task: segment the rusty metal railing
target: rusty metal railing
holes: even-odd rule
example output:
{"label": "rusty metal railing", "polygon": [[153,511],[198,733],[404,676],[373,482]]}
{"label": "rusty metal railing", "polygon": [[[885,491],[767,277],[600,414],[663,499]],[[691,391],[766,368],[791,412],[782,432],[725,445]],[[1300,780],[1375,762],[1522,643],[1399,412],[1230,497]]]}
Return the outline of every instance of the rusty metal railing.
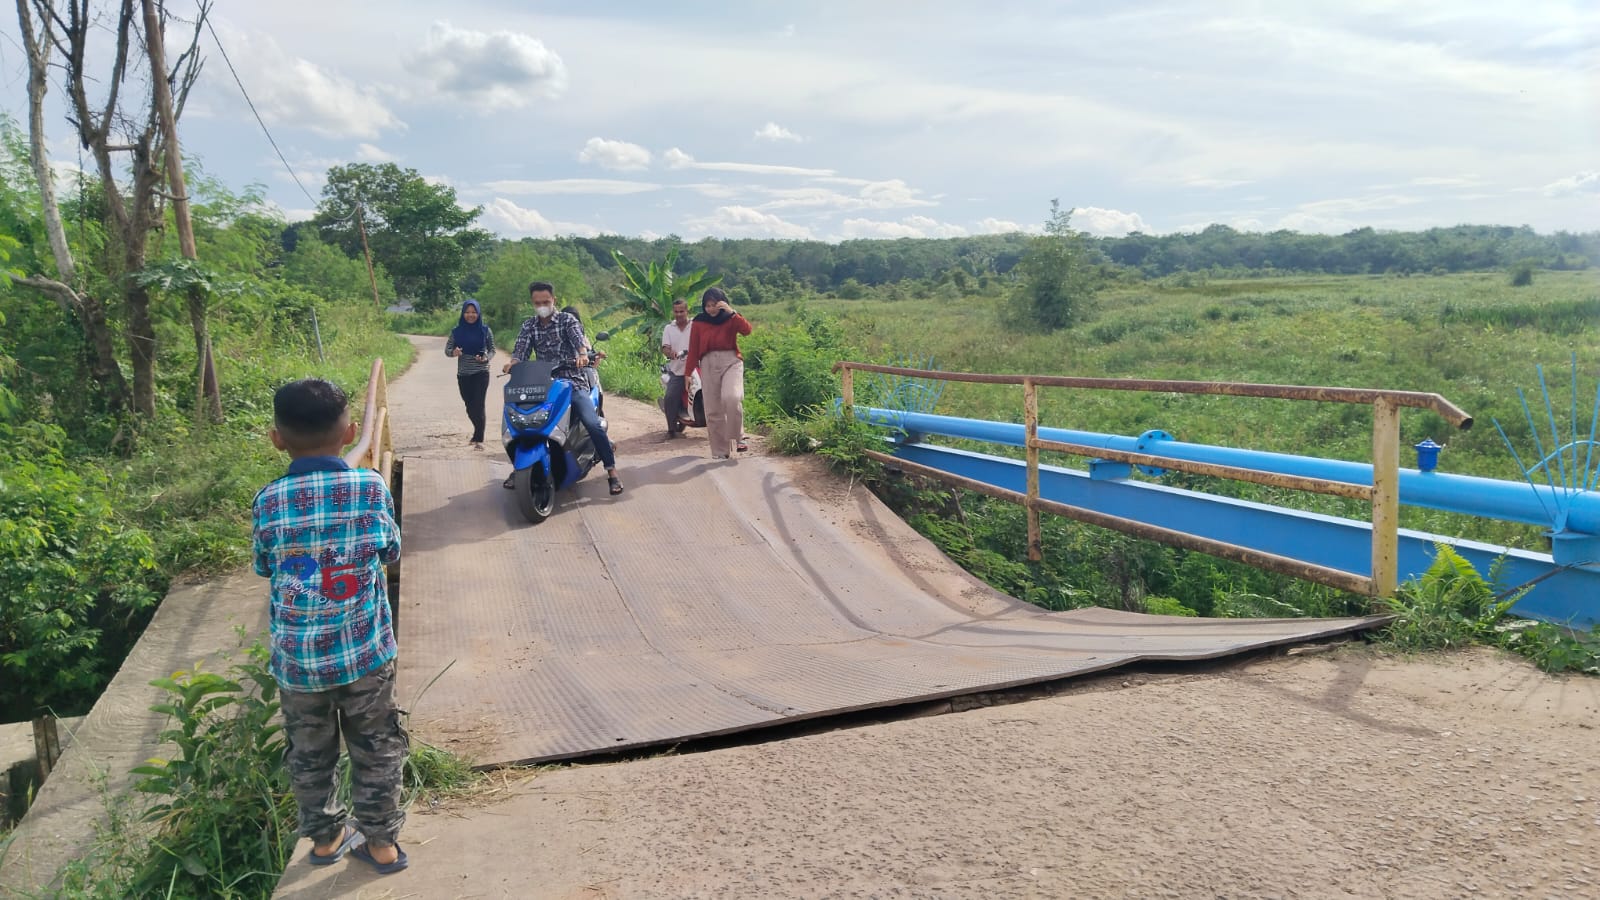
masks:
{"label": "rusty metal railing", "polygon": [[[1043,557],[1039,515],[1042,511],[1139,537],[1209,554],[1373,597],[1392,595],[1397,583],[1399,482],[1399,409],[1414,408],[1434,411],[1452,425],[1463,429],[1471,427],[1473,417],[1437,394],[1409,391],[1239,383],[943,372],[840,361],[834,368],[842,377],[842,399],[846,415],[854,417],[854,371],[967,383],[1020,385],[1023,389],[1027,491],[1019,493],[874,451],[867,452],[874,459],[969,490],[1025,506],[1028,518],[1028,556],[1035,562]],[[1037,390],[1040,386],[1318,401],[1370,405],[1374,412],[1371,485],[1284,474],[1043,439],[1039,437]],[[1369,501],[1372,507],[1371,575],[1365,576],[1040,498],[1039,455],[1042,450],[1230,479]]]}
{"label": "rusty metal railing", "polygon": [[346,463],[354,467],[377,469],[386,484],[391,482],[394,454],[388,413],[386,377],[383,360],[377,357],[371,367],[360,432],[357,442],[344,456]]}

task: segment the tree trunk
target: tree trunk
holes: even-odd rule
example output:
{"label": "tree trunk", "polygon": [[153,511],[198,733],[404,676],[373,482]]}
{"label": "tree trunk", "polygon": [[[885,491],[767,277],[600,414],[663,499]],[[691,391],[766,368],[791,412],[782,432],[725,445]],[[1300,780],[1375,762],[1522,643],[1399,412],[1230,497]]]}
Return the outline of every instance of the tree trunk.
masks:
{"label": "tree trunk", "polygon": [[[142,416],[153,417],[155,413],[155,375],[156,337],[150,311],[150,299],[148,289],[136,284],[130,284],[125,293],[128,317],[127,338],[133,371],[133,409]],[[142,271],[141,265],[131,271]]]}
{"label": "tree trunk", "polygon": [[[152,82],[152,99],[164,139],[165,168],[172,193],[173,208],[182,254],[188,260],[198,260],[198,254],[190,215],[178,133],[170,86],[166,78],[157,76]],[[222,417],[221,401],[211,357],[206,317],[206,297],[203,288],[191,285],[187,292],[187,305],[196,348],[196,399],[195,416],[197,422],[220,421]],[[167,73],[163,31],[155,0],[141,0],[148,54],[153,73]]]}
{"label": "tree trunk", "polygon": [[81,295],[78,310],[91,351],[90,366],[91,376],[100,384],[110,410],[116,412],[128,407],[130,400],[129,388],[115,353],[114,335],[108,321],[105,308],[99,299],[88,295]]}

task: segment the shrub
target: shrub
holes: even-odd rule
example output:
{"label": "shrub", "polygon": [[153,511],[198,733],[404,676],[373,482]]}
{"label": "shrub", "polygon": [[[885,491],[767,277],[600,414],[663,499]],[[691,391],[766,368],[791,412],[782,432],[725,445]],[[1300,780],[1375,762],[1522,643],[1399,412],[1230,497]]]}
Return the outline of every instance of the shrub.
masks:
{"label": "shrub", "polygon": [[1495,643],[1496,625],[1515,601],[1498,599],[1489,583],[1450,546],[1442,543],[1436,545],[1437,557],[1422,577],[1401,587],[1386,605],[1398,618],[1384,633],[1384,642],[1395,649],[1413,651],[1457,648],[1476,643]]}
{"label": "shrub", "polygon": [[854,354],[846,342],[843,327],[833,318],[801,308],[794,325],[756,330],[744,343],[746,366],[746,416],[749,421],[765,424],[783,417],[794,417],[806,410],[831,404],[839,395],[839,378],[832,370],[835,363]]}
{"label": "shrub", "polygon": [[158,581],[153,542],[145,531],[122,524],[107,480],[91,467],[71,467],[62,452],[63,433],[57,428],[35,424],[15,429],[0,423],[0,721],[27,719],[46,706],[68,715],[83,712],[118,665],[156,602]]}

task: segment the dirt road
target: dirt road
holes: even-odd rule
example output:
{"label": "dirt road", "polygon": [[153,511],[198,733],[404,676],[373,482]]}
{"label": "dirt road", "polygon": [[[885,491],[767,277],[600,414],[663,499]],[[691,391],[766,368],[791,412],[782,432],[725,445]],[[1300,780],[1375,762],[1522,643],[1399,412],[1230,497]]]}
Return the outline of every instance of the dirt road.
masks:
{"label": "dirt road", "polygon": [[[1544,676],[1520,660],[1483,650],[1407,662],[1356,648],[1320,655],[1274,657],[1167,674],[1118,672],[1077,682],[1046,698],[713,750],[503,777],[475,798],[413,813],[402,838],[413,868],[380,880],[354,862],[322,871],[294,862],[279,888],[281,897],[665,897],[1600,897],[1600,680]],[[401,452],[446,457],[471,453],[448,370],[427,362],[439,349],[427,345],[423,359],[393,391]],[[622,447],[622,466],[660,439],[653,409],[613,398],[607,409]]]}

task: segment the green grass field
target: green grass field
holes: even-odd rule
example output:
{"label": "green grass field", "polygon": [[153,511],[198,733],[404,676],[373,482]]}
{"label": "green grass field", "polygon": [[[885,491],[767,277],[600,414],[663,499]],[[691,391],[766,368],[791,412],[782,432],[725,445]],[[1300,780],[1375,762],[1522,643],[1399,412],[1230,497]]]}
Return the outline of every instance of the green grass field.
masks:
{"label": "green grass field", "polygon": [[[1522,475],[1491,421],[1498,418],[1526,460],[1535,453],[1516,390],[1528,391],[1541,427],[1546,427],[1536,365],[1543,363],[1564,439],[1570,439],[1571,358],[1578,358],[1577,413],[1585,437],[1600,372],[1600,273],[1596,272],[1541,272],[1531,287],[1511,288],[1505,275],[1291,277],[1220,281],[1191,277],[1117,287],[1101,293],[1090,319],[1069,330],[1044,335],[1012,323],[1000,296],[951,296],[926,299],[811,299],[808,308],[837,316],[867,361],[932,356],[937,368],[954,371],[1158,378],[1365,387],[1437,392],[1477,417],[1474,429],[1458,432],[1433,413],[1405,410],[1400,424],[1405,447],[1429,437],[1445,445],[1440,471],[1520,480]],[[1163,428],[1180,440],[1361,461],[1370,460],[1371,410],[1357,406],[1185,395],[1047,389],[1041,392],[1041,419],[1044,425],[1125,434]],[[1020,422],[1023,404],[1019,387],[949,384],[937,409],[939,413]],[[1497,525],[1421,510],[1406,511],[1406,526],[1526,545],[1537,533],[1517,526]],[[1289,505],[1364,517],[1362,505],[1295,494]],[[792,322],[794,309],[766,306],[746,309],[758,325]],[[1263,496],[1241,485],[1237,495]],[[1401,465],[1415,464],[1408,448]]]}

